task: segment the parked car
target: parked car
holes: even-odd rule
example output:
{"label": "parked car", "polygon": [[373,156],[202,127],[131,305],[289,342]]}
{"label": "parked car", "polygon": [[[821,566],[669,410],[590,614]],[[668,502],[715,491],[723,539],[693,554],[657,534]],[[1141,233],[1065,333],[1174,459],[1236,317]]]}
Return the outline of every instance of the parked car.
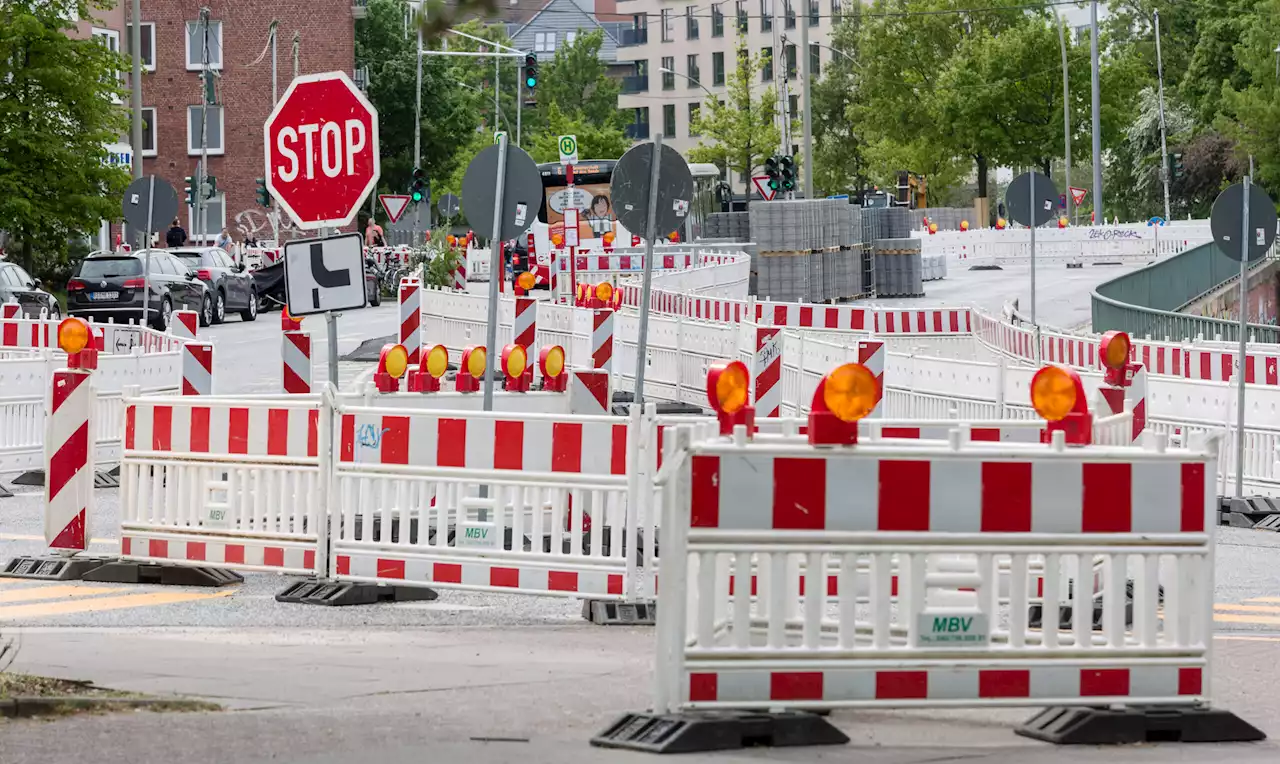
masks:
{"label": "parked car", "polygon": [[[106,253],[92,255],[81,261],[67,285],[67,307],[69,315],[102,320],[113,318],[118,322],[144,318],[144,302],[146,309],[146,320],[161,331],[169,326],[172,312],[179,309],[197,310],[201,326],[208,326],[213,320],[213,299],[209,288],[186,263],[165,250],[156,249],[124,254]],[[149,277],[144,279],[144,259],[150,259]],[[144,285],[148,291],[147,299],[143,297]]]}
{"label": "parked car", "polygon": [[23,316],[37,318],[44,309],[50,318],[60,318],[61,310],[55,297],[41,288],[41,281],[30,276],[24,269],[13,263],[0,263],[0,303],[18,302]]}
{"label": "parked car", "polygon": [[256,320],[258,309],[257,286],[243,264],[236,264],[224,250],[216,247],[185,247],[167,250],[186,264],[188,268],[195,270],[198,278],[207,285],[213,297],[212,323],[223,323],[228,310],[238,312],[244,321]]}

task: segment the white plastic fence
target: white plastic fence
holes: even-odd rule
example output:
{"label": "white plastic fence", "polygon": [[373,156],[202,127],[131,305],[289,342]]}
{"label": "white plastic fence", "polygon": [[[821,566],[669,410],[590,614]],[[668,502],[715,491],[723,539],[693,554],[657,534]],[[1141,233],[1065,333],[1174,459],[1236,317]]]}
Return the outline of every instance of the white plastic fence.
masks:
{"label": "white plastic fence", "polygon": [[[1038,228],[1036,232],[1036,259],[1039,264],[1074,263],[1146,262],[1213,241],[1208,221],[1181,221],[1163,226],[1149,226],[1144,223],[1107,226],[1081,226],[1064,228]],[[940,232],[932,235],[922,231],[913,232],[913,236],[920,239],[922,255],[945,255],[958,267],[1029,265],[1030,237],[1026,227],[1005,230],[985,229]]]}

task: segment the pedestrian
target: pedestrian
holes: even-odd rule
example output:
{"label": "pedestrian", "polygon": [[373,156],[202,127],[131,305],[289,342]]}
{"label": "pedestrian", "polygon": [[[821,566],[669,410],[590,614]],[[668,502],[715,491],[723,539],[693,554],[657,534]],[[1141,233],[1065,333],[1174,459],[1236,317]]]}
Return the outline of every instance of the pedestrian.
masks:
{"label": "pedestrian", "polygon": [[185,245],[187,240],[187,233],[181,226],[178,219],[175,218],[167,232],[165,240],[167,247],[172,248],[181,247]]}
{"label": "pedestrian", "polygon": [[365,230],[366,247],[385,247],[385,238],[383,228],[376,223],[371,218]]}
{"label": "pedestrian", "polygon": [[230,255],[233,246],[233,242],[232,238],[229,234],[228,229],[224,228],[218,238],[216,244],[216,246],[222,249]]}

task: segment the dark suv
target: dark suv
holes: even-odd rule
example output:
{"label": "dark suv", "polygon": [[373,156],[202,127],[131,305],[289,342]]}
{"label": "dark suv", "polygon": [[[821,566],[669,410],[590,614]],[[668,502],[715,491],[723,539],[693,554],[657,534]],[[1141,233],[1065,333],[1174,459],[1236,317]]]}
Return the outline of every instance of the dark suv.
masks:
{"label": "dark suv", "polygon": [[255,281],[242,264],[236,264],[224,250],[216,247],[186,247],[167,250],[196,272],[198,278],[208,286],[213,298],[212,323],[223,323],[228,311],[238,312],[243,320],[252,321],[256,319],[258,307]]}
{"label": "dark suv", "polygon": [[[209,289],[185,263],[164,249],[123,254],[108,253],[94,254],[80,262],[67,285],[67,307],[69,315],[102,320],[113,318],[118,322],[142,318],[144,303],[143,292],[145,284],[149,293],[146,303],[148,322],[160,330],[168,328],[173,310],[182,309],[197,310],[201,326],[208,326],[213,321],[213,299]],[[144,280],[144,258],[150,260],[150,276]]]}

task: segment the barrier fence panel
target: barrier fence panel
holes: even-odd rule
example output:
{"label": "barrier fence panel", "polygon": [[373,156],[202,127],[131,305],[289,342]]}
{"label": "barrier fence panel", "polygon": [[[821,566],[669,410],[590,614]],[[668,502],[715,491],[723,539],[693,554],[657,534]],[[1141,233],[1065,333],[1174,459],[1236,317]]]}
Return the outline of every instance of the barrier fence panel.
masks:
{"label": "barrier fence panel", "polygon": [[126,397],[121,487],[121,554],[124,559],[205,567],[324,576],[324,555],[317,555],[326,529],[329,426],[319,397],[293,395],[260,400],[177,397]]}

